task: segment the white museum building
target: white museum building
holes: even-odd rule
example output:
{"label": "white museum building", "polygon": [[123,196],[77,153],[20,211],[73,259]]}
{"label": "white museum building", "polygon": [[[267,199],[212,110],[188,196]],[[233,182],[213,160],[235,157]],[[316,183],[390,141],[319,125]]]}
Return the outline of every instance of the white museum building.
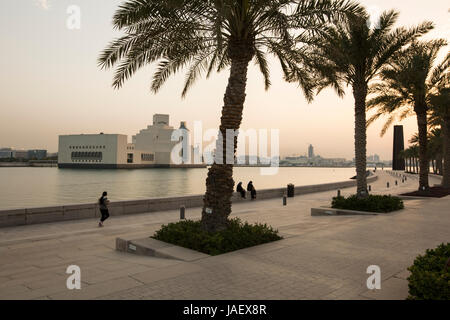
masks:
{"label": "white museum building", "polygon": [[[153,124],[142,130],[132,138],[129,144],[127,135],[117,134],[89,134],[59,135],[58,158],[58,168],[140,168],[163,167],[205,167],[205,164],[196,164],[192,161],[188,163],[178,164],[173,163],[171,157],[172,150],[181,141],[172,141],[172,134],[176,129],[169,125],[169,115],[159,114],[153,115]],[[186,129],[185,122],[181,122],[180,129]],[[191,150],[192,158],[193,159],[194,154],[192,146],[188,146]]]}

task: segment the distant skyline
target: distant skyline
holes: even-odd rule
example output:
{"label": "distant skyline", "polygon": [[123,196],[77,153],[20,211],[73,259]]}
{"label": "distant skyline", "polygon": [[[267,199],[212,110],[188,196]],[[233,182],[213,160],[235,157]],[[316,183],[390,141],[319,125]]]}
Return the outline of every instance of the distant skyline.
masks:
{"label": "distant skyline", "polygon": [[[210,79],[199,80],[186,98],[181,100],[183,73],[168,81],[159,94],[153,95],[149,90],[153,65],[141,71],[118,91],[111,88],[112,72],[99,70],[96,59],[107,43],[120,34],[112,29],[112,17],[121,0],[23,0],[19,1],[5,0],[0,3],[0,35],[2,39],[2,51],[0,84],[2,91],[0,98],[1,115],[0,120],[0,147],[14,147],[26,149],[46,149],[50,152],[57,152],[58,134],[96,133],[122,133],[130,137],[151,123],[153,114],[162,112],[171,116],[171,125],[176,127],[184,120],[191,128],[194,121],[202,120],[204,129],[218,128],[228,72],[212,75]],[[286,83],[282,80],[281,71],[276,61],[270,60],[272,87],[265,93],[262,78],[254,65],[249,71],[247,97],[244,109],[242,129],[280,129],[280,151],[282,157],[293,154],[303,154],[309,145],[313,145],[317,153],[332,158],[343,157],[349,159],[354,157],[354,131],[353,97],[349,89],[344,99],[338,98],[333,91],[327,90],[318,96],[313,103],[308,104],[296,85]],[[377,13],[389,9],[396,9],[401,12],[398,25],[411,26],[427,20],[435,22],[435,29],[424,38],[450,38],[450,17],[448,1],[436,0],[432,2],[399,0],[394,2],[385,0],[361,0],[370,13]],[[392,127],[382,139],[379,135],[383,123],[381,119],[368,129],[368,154],[378,154],[383,159],[392,159]],[[81,8],[81,30],[70,30],[66,27],[67,9],[72,4]],[[403,121],[406,143],[417,130],[415,116]],[[442,52],[441,57],[448,51],[448,47]]]}

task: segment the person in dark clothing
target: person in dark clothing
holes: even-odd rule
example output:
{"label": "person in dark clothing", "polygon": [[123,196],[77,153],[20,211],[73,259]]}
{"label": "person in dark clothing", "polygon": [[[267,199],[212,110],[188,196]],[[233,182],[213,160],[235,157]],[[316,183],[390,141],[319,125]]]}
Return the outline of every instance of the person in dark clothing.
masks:
{"label": "person in dark clothing", "polygon": [[254,182],[250,181],[247,186],[247,192],[248,190],[251,194],[251,198],[252,200],[256,199],[256,190],[254,186],[253,187],[253,183]]}
{"label": "person in dark clothing", "polygon": [[242,186],[242,182],[239,182],[237,186],[237,193],[238,191],[241,195],[241,197],[245,199],[246,197],[246,192],[244,188]]}
{"label": "person in dark clothing", "polygon": [[103,222],[107,219],[108,219],[110,215],[109,214],[108,207],[109,201],[107,197],[107,192],[105,191],[99,199],[99,206],[101,214],[101,218],[99,222],[99,227],[103,227]]}

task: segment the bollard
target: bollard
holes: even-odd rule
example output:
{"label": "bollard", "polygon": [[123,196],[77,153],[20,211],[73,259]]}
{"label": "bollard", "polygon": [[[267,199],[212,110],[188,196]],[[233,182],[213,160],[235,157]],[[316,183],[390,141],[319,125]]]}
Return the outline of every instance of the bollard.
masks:
{"label": "bollard", "polygon": [[288,184],[287,187],[287,197],[294,197],[295,192],[295,188],[294,184]]}
{"label": "bollard", "polygon": [[185,220],[185,206],[181,206],[180,209],[180,220]]}
{"label": "bollard", "polygon": [[283,206],[286,206],[287,204],[287,197],[285,194],[283,197]]}

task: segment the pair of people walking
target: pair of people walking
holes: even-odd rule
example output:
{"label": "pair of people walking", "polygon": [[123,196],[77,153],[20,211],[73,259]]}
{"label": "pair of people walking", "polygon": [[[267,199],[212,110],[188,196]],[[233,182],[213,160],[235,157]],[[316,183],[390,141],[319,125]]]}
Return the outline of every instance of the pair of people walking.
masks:
{"label": "pair of people walking", "polygon": [[[250,192],[252,201],[253,200],[256,199],[256,190],[254,186],[252,181],[250,181],[247,186],[247,191]],[[241,197],[245,199],[246,197],[246,191],[242,186],[242,182],[239,182],[237,186],[237,193],[238,191],[241,195]]]}

